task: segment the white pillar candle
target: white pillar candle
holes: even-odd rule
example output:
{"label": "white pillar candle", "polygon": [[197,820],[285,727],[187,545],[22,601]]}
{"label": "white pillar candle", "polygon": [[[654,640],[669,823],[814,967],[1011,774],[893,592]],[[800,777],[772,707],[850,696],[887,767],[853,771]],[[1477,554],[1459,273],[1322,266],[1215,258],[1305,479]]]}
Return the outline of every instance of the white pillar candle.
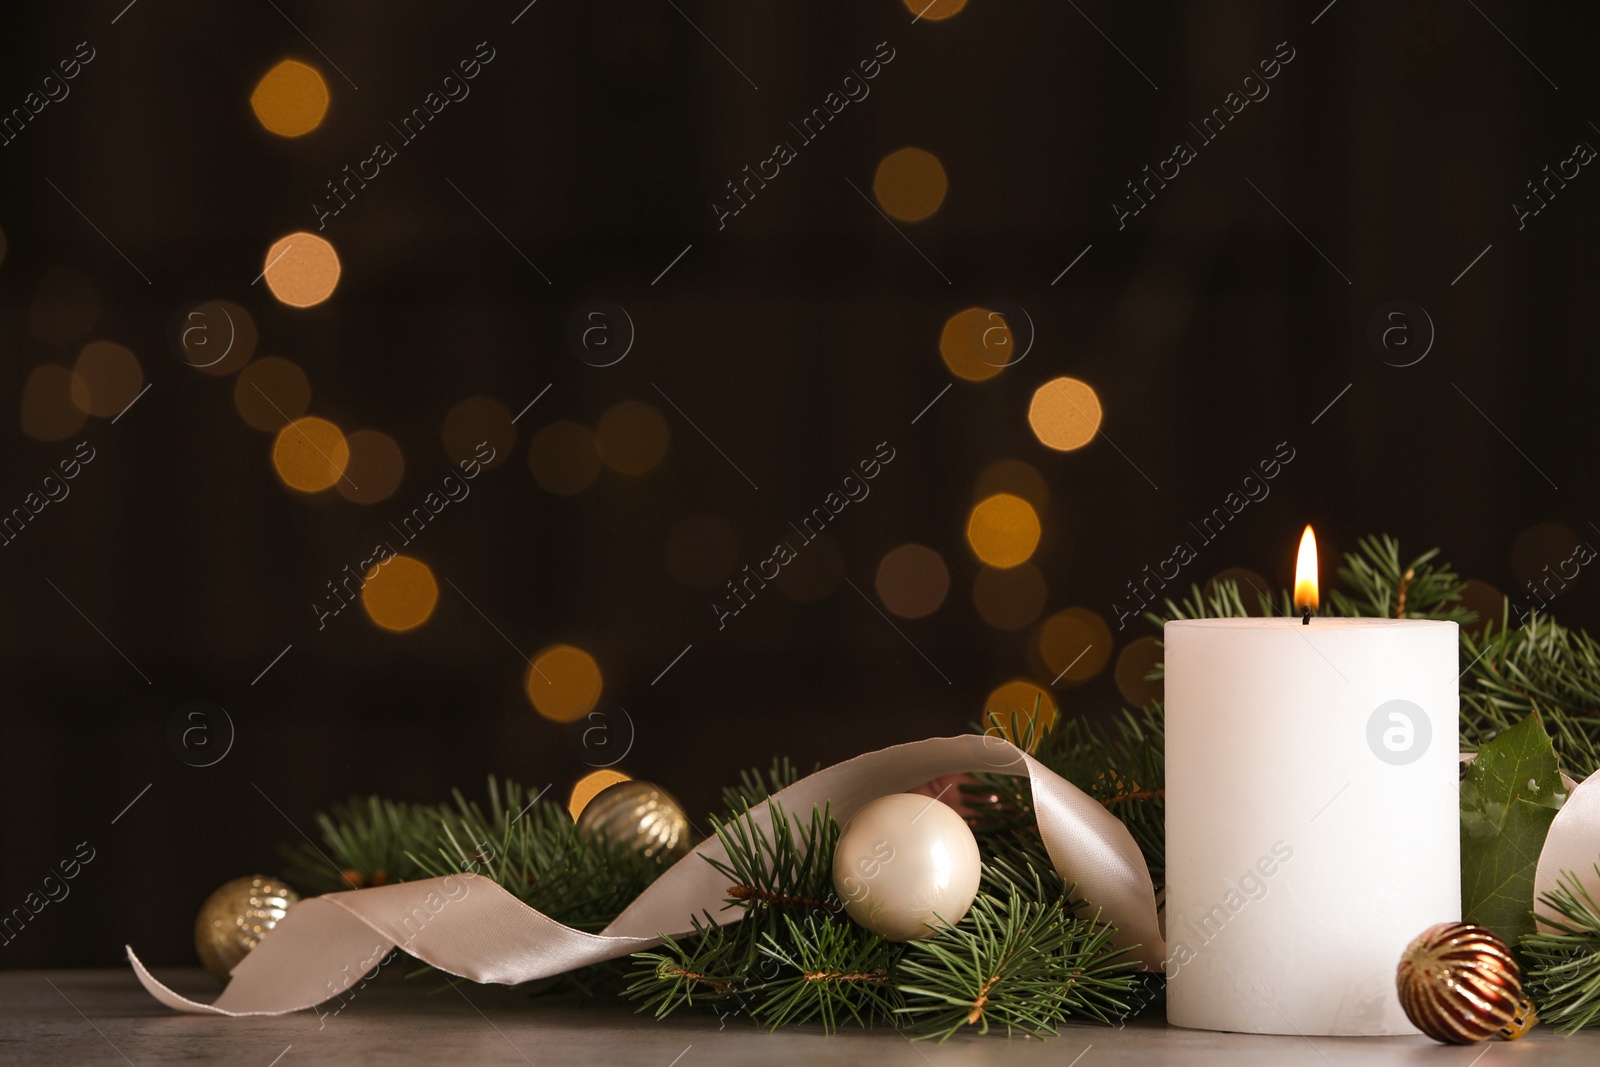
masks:
{"label": "white pillar candle", "polygon": [[1169,1023],[1184,1027],[1274,1034],[1367,1035],[1416,1033],[1399,1006],[1395,985],[1396,964],[1409,941],[1430,925],[1460,918],[1457,625],[1443,621],[1345,618],[1231,618],[1175,621],[1165,624],[1167,958]]}

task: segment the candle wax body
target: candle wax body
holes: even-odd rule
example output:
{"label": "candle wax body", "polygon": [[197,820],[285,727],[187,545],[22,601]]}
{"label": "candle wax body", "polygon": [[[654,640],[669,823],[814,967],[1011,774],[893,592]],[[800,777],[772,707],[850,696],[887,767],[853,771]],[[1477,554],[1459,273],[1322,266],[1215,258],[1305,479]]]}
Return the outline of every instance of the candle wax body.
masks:
{"label": "candle wax body", "polygon": [[1410,939],[1434,923],[1460,918],[1457,625],[1431,620],[1249,618],[1174,621],[1165,625],[1167,967],[1169,1023],[1185,1027],[1274,1034],[1367,1035],[1416,1033],[1398,1005],[1395,969]]}

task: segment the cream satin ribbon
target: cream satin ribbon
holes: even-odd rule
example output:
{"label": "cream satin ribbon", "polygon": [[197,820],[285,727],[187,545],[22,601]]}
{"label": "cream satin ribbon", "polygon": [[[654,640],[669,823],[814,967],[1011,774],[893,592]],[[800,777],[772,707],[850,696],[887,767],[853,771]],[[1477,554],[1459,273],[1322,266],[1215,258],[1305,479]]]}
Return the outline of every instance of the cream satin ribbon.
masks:
{"label": "cream satin ribbon", "polygon": [[1535,919],[1539,928],[1547,932],[1553,929],[1545,919],[1550,910],[1538,898],[1557,887],[1558,879],[1563,872],[1571,872],[1594,899],[1600,902],[1600,875],[1595,868],[1600,859],[1600,771],[1575,786],[1566,776],[1562,776],[1570,795],[1553,820],[1537,864],[1534,882]]}
{"label": "cream satin ribbon", "polygon": [[[445,972],[481,983],[513,984],[551,976],[660,944],[661,936],[691,933],[691,919],[705,912],[724,925],[742,917],[741,908],[724,909],[728,881],[701,857],[727,861],[726,850],[712,837],[668,870],[598,935],[571,929],[531,908],[485,877],[457,875],[326,895],[301,901],[236,967],[224,992],[210,1005],[184,998],[156,980],[128,947],[129,959],[141,983],[160,1002],[180,1011],[234,1016],[277,1015],[316,1006],[348,990],[396,947]],[[1138,847],[1126,827],[1100,803],[1002,738],[974,734],[915,742],[873,752],[817,772],[774,796],[794,818],[826,805],[841,824],[876,797],[913,789],[939,776],[967,772],[1002,773],[1030,778],[1040,831],[1055,868],[1116,930],[1115,944],[1148,968],[1161,968],[1164,950],[1151,877]],[[765,802],[752,809],[754,827],[771,835]]]}

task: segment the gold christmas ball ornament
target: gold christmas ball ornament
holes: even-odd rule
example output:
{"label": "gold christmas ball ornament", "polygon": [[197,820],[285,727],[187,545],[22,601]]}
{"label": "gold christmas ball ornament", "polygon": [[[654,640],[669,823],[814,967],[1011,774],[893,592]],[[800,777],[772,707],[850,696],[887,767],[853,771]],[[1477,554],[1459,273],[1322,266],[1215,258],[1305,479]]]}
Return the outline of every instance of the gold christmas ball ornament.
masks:
{"label": "gold christmas ball ornament", "polygon": [[1506,942],[1485,927],[1449,921],[1430,927],[1409,944],[1401,959],[1396,978],[1400,1002],[1408,1018],[1426,1035],[1445,1044],[1470,1044],[1498,1036],[1510,1041],[1522,1036],[1537,1022],[1532,1006],[1523,993],[1519,966]]}
{"label": "gold christmas ball ornament", "polygon": [[300,898],[296,892],[277,879],[261,875],[254,875],[235,879],[224,884],[211,894],[201,906],[195,925],[195,942],[198,956],[208,971],[220,981],[226,982],[231,971],[284,916]]}
{"label": "gold christmas ball ornament", "polygon": [[686,854],[691,846],[689,821],[676,800],[670,794],[649,782],[630,780],[611,785],[593,797],[583,808],[577,820],[578,830],[587,835],[601,835],[617,845],[670,863]]}

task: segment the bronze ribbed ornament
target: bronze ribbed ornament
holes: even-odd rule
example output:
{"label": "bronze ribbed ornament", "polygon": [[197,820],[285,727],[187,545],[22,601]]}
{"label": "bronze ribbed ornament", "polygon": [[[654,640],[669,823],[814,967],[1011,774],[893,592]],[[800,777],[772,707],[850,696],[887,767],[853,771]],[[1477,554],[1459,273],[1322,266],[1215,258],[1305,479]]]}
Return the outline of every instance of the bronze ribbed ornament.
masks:
{"label": "bronze ribbed ornament", "polygon": [[1537,1020],[1522,990],[1520,969],[1508,945],[1485,927],[1450,921],[1428,928],[1407,947],[1397,970],[1397,988],[1402,1007],[1413,1024],[1430,1037],[1443,1043],[1464,1044],[1480,1042],[1498,1035],[1510,1041],[1525,1034]]}

